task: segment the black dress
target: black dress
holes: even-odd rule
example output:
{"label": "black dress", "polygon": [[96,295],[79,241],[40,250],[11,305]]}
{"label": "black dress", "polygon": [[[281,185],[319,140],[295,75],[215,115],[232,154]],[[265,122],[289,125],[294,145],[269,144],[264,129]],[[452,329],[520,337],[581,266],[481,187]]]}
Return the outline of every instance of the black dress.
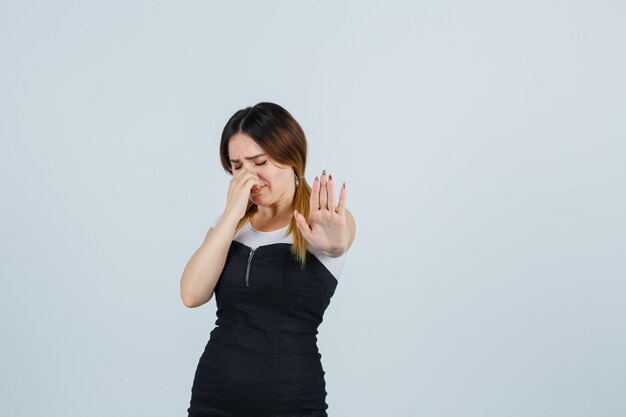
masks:
{"label": "black dress", "polygon": [[318,328],[338,282],[324,264],[308,251],[304,270],[291,254],[289,243],[276,243],[252,248],[233,239],[222,273],[215,288],[217,321],[198,363],[192,387],[188,417],[328,417],[324,372],[317,344]]}

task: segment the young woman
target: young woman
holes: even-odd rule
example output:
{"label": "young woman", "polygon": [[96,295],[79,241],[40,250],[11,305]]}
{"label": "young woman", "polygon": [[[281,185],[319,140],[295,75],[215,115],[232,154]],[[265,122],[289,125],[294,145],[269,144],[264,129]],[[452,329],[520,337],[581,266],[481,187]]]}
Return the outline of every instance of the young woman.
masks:
{"label": "young woman", "polygon": [[347,252],[354,238],[356,226],[352,215],[346,208],[346,183],[340,188],[338,205],[335,199],[335,181],[325,171],[309,186],[304,177],[307,153],[307,142],[302,128],[289,112],[277,104],[262,102],[236,112],[223,129],[220,146],[221,162],[227,173],[233,177],[230,181],[224,210],[207,233],[204,241],[187,263],[181,279],[181,297],[186,307],[198,307],[209,301],[215,293],[217,308],[217,320],[195,371],[188,417],[228,416],[239,417],[274,416],[327,417],[325,378],[317,343],[318,327],[335,291]]}

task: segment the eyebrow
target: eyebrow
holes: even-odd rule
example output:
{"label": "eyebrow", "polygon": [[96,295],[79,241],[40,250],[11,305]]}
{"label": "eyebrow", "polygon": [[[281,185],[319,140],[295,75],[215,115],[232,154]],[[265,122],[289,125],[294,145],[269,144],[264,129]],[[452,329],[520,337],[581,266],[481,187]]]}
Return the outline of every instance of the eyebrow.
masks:
{"label": "eyebrow", "polygon": [[[261,153],[250,157],[245,157],[245,159],[250,160],[252,160],[258,158],[258,157],[266,155],[265,153]],[[235,160],[231,159],[230,158],[230,162],[235,163],[236,163],[241,161],[238,159]]]}

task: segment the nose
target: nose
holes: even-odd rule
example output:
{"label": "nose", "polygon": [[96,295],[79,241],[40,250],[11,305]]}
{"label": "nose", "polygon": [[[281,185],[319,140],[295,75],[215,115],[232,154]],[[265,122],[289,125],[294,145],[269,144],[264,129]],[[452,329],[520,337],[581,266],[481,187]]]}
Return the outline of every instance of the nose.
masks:
{"label": "nose", "polygon": [[258,176],[259,172],[259,167],[252,161],[248,161],[250,162],[244,163],[243,167],[248,171]]}

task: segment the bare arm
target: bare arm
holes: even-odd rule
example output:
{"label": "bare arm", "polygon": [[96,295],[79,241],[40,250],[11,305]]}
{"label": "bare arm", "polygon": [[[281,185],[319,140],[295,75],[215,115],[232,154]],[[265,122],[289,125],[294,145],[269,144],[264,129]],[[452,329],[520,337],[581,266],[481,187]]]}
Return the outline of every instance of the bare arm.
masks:
{"label": "bare arm", "polygon": [[180,295],[185,306],[192,308],[203,305],[211,299],[220,276],[223,270],[238,222],[245,215],[251,188],[255,185],[261,185],[260,179],[255,173],[244,168],[237,172],[229,183],[226,206],[217,224],[207,232],[204,241],[191,257],[184,269],[180,284]]}
{"label": "bare arm", "polygon": [[184,269],[180,284],[180,293],[184,305],[190,308],[201,306],[212,298],[214,289],[223,270],[238,220],[233,217],[223,215],[213,229],[209,229],[203,242],[191,257]]}

